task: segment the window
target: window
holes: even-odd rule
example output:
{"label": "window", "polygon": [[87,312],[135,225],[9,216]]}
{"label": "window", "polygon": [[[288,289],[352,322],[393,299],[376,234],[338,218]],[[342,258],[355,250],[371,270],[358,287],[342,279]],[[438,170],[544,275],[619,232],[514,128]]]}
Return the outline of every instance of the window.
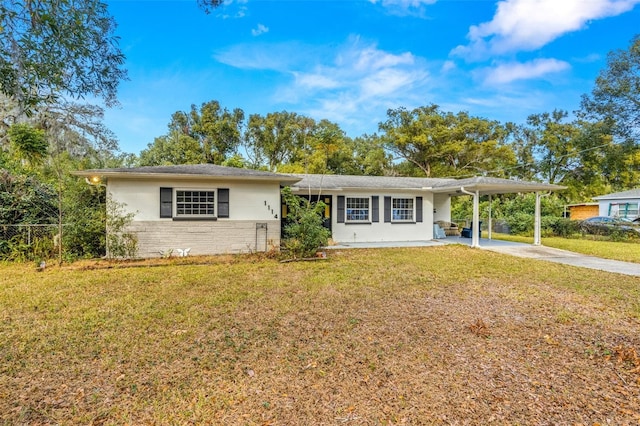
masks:
{"label": "window", "polygon": [[214,216],[215,196],[215,191],[203,191],[181,190],[176,190],[176,217],[194,216],[198,217],[207,216]]}
{"label": "window", "polygon": [[352,198],[348,197],[346,200],[346,222],[369,222],[369,198]]}
{"label": "window", "polygon": [[216,220],[230,217],[230,192],[229,188],[218,188],[203,190],[198,190],[176,189],[168,187],[160,187],[160,206],[159,217],[176,220]]}
{"label": "window", "polygon": [[392,198],[392,220],[395,222],[409,221],[413,221],[414,217],[414,198]]}
{"label": "window", "polygon": [[619,205],[619,213],[620,217],[630,218],[634,218],[638,216],[638,203],[625,203]]}

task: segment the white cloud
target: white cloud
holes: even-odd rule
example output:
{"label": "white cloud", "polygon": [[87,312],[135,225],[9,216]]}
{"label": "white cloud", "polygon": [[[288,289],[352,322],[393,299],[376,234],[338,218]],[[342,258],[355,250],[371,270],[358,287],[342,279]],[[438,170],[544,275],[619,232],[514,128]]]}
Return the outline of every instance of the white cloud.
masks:
{"label": "white cloud", "polygon": [[392,14],[404,16],[405,15],[422,15],[424,12],[424,7],[427,5],[433,4],[438,0],[368,0],[374,4],[380,4]]}
{"label": "white cloud", "polygon": [[376,46],[369,46],[362,48],[356,47],[352,49],[348,49],[340,54],[337,59],[338,66],[343,66],[350,67],[354,70],[360,72],[366,72],[403,65],[410,65],[414,63],[414,58],[412,54],[408,52],[403,53],[399,55],[395,55],[378,50]]}
{"label": "white cloud", "polygon": [[217,17],[223,19],[238,19],[243,18],[246,16],[248,0],[224,0],[222,4],[218,9]]}
{"label": "white cloud", "polygon": [[312,90],[317,89],[332,89],[340,86],[341,84],[333,78],[327,75],[324,75],[321,70],[320,72],[307,74],[298,72],[293,73],[296,79],[295,84],[296,86]]}
{"label": "white cloud", "polygon": [[257,28],[251,30],[252,35],[254,36],[258,36],[263,34],[269,32],[269,28],[262,24],[258,24]]}
{"label": "white cloud", "polygon": [[576,62],[583,63],[591,63],[596,62],[602,59],[602,55],[601,55],[597,53],[592,53],[588,55],[583,57],[576,58],[572,59]]}
{"label": "white cloud", "polygon": [[238,68],[277,71],[280,75],[280,83],[275,87],[272,102],[291,105],[298,111],[316,118],[325,118],[345,123],[353,120],[366,121],[383,119],[372,114],[403,103],[408,99],[424,99],[425,87],[429,86],[431,80],[424,60],[415,56],[410,52],[390,52],[382,50],[374,43],[364,42],[357,37],[351,37],[342,46],[310,46],[297,43],[263,44],[258,48],[253,44],[239,45],[218,53],[216,57],[219,61]]}
{"label": "white cloud", "polygon": [[539,79],[549,74],[564,71],[570,68],[570,65],[566,62],[555,59],[537,59],[532,61],[524,63],[509,63],[501,64],[494,68],[484,70],[480,73],[485,73],[484,83],[490,85],[497,85],[510,83],[514,81],[521,80]]}
{"label": "white cloud", "polygon": [[295,42],[279,43],[267,43],[253,42],[249,44],[238,44],[215,52],[213,56],[217,61],[230,66],[241,69],[251,69],[270,70],[283,72],[287,72],[296,69],[306,63],[315,61],[315,57],[319,52],[315,47]]}
{"label": "white cloud", "polygon": [[456,47],[451,53],[471,60],[482,59],[492,55],[499,55],[512,52],[536,50],[566,33],[583,29],[592,20],[615,16],[631,10],[640,0],[503,0],[498,3],[497,10],[492,20],[469,28],[468,37],[470,41],[468,45]]}
{"label": "white cloud", "polygon": [[444,62],[441,67],[441,72],[443,73],[447,73],[456,69],[457,69],[457,66],[454,61],[448,60]]}

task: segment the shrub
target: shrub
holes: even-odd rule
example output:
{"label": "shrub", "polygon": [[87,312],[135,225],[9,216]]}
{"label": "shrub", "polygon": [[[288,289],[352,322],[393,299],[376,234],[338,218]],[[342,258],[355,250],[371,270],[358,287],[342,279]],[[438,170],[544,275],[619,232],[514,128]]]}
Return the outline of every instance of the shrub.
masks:
{"label": "shrub", "polygon": [[542,217],[542,227],[550,232],[554,236],[564,237],[568,237],[572,235],[580,233],[580,223],[577,221],[573,221],[569,219],[549,216]]}
{"label": "shrub", "polygon": [[504,218],[512,234],[523,235],[528,235],[532,233],[534,228],[534,218],[531,214],[518,212]]}
{"label": "shrub", "polygon": [[137,258],[138,240],[136,235],[127,231],[128,226],[130,225],[135,215],[134,213],[124,213],[124,204],[118,203],[108,196],[107,201],[107,220],[106,224],[107,234],[107,256],[110,258]]}
{"label": "shrub", "polygon": [[330,235],[330,231],[323,226],[323,218],[322,213],[326,206],[322,201],[313,203],[308,200],[293,194],[289,188],[282,189],[282,197],[288,209],[287,224],[285,225],[283,247],[295,258],[301,258],[314,256],[318,249],[327,245]]}

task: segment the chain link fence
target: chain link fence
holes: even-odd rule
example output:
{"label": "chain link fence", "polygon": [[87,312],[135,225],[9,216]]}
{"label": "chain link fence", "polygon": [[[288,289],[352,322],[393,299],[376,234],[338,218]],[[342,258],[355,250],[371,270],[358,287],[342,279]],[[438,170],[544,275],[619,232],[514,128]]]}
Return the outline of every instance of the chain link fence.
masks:
{"label": "chain link fence", "polygon": [[0,225],[0,259],[5,260],[34,260],[57,257],[60,240],[59,224],[33,224],[29,225],[21,224],[19,225]]}

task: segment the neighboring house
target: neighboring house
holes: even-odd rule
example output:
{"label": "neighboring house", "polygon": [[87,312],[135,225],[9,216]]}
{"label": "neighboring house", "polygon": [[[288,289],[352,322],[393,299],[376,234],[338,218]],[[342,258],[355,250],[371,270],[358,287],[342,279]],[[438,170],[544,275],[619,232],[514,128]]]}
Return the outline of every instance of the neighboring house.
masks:
{"label": "neighboring house", "polygon": [[599,216],[622,217],[634,219],[640,216],[639,212],[640,200],[640,188],[629,190],[596,197],[592,198],[598,201],[599,207]]}
{"label": "neighboring house", "polygon": [[565,205],[565,216],[572,220],[584,220],[592,217],[599,216],[599,205],[596,201],[592,203],[584,203]]}
{"label": "neighboring house", "polygon": [[[106,180],[107,193],[112,200],[134,215],[130,230],[138,236],[139,257],[154,257],[170,251],[189,248],[192,255],[264,251],[280,247],[282,219],[288,213],[281,203],[280,188],[289,185],[295,194],[316,200],[320,199],[326,203],[325,224],[331,231],[333,241],[338,243],[419,241],[432,240],[435,221],[451,221],[451,196],[470,195],[474,197],[475,230],[478,228],[478,200],[481,195],[528,192],[545,192],[564,189],[560,186],[482,177],[458,180],[454,179],[366,176],[317,175],[286,175],[260,171],[204,164],[192,165],[85,170],[73,173],[90,181],[95,178]],[[472,245],[479,245],[474,232]]]}

